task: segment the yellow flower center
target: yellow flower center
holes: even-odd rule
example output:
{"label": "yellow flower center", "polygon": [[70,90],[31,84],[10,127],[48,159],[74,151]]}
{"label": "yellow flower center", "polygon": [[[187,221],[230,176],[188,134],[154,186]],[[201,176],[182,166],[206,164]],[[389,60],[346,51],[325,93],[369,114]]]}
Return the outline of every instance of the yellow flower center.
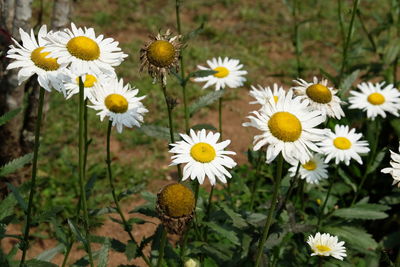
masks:
{"label": "yellow flower center", "polygon": [[317,164],[313,161],[311,160],[301,166],[303,167],[303,168],[310,171],[315,170],[317,168]]}
{"label": "yellow flower center", "polygon": [[178,217],[190,215],[194,209],[195,201],[193,192],[187,187],[178,183],[174,183],[176,184],[171,184],[164,187],[158,197],[158,202],[165,213],[169,216],[174,217]]}
{"label": "yellow flower center", "polygon": [[331,251],[331,248],[327,246],[323,245],[317,245],[316,247],[317,251],[314,252],[321,252],[319,253],[327,252]]}
{"label": "yellow flower center", "polygon": [[206,143],[201,142],[192,146],[190,153],[191,157],[195,159],[197,161],[203,163],[207,163],[212,161],[216,157],[216,153],[214,148],[210,145]]}
{"label": "yellow flower center", "polygon": [[151,64],[155,65],[156,67],[160,67],[160,68],[169,66],[174,61],[175,57],[175,47],[169,42],[165,40],[157,40],[150,44],[147,51],[147,58]]}
{"label": "yellow flower center", "polygon": [[332,94],[330,90],[325,86],[320,84],[313,84],[306,89],[306,93],[309,98],[318,103],[324,104],[329,103],[332,99]]}
{"label": "yellow flower center", "polygon": [[[95,82],[97,82],[97,78],[95,76],[88,74],[87,74],[85,78],[84,85],[85,88],[88,88],[93,87]],[[79,77],[78,78],[77,76],[76,81],[79,86]]]}
{"label": "yellow flower center", "polygon": [[370,94],[367,99],[369,103],[371,103],[373,105],[380,105],[384,103],[385,101],[385,97],[381,94],[376,92],[371,94]]}
{"label": "yellow flower center", "polygon": [[221,67],[216,67],[216,68],[212,70],[216,71],[218,72],[213,75],[218,78],[223,78],[229,75],[229,70],[227,68],[220,66]]}
{"label": "yellow flower center", "polygon": [[85,36],[79,36],[73,38],[69,40],[66,46],[69,53],[77,58],[87,61],[90,61],[98,59],[100,55],[100,49],[97,43],[91,39]]}
{"label": "yellow flower center", "polygon": [[46,57],[51,53],[47,52],[40,52],[45,48],[43,47],[39,47],[35,49],[34,49],[31,54],[31,59],[36,66],[47,71],[52,71],[57,70],[60,66],[57,62],[57,58]]}
{"label": "yellow flower center", "polygon": [[127,99],[123,96],[119,94],[109,94],[105,99],[105,104],[108,110],[109,110],[115,113],[125,113],[128,109],[128,103]]}
{"label": "yellow flower center", "polygon": [[321,199],[317,198],[319,199],[316,199],[316,203],[319,205],[321,205],[321,201],[322,203]]}
{"label": "yellow flower center", "polygon": [[299,139],[302,131],[302,126],[300,121],[297,117],[292,114],[288,112],[278,112],[273,114],[268,122],[268,126],[273,136],[285,142],[293,142]]}
{"label": "yellow flower center", "polygon": [[278,96],[273,96],[275,104],[276,103],[277,103],[279,99]]}
{"label": "yellow flower center", "polygon": [[346,150],[350,148],[352,145],[351,141],[348,138],[344,137],[336,137],[333,142],[335,147],[342,150]]}

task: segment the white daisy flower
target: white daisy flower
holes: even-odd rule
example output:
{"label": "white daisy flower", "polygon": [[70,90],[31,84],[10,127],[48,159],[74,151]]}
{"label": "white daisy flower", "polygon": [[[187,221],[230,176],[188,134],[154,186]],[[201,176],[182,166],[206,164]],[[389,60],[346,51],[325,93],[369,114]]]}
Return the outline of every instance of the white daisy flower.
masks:
{"label": "white daisy flower", "polygon": [[[84,99],[91,99],[93,95],[94,85],[100,83],[98,84],[103,84],[107,82],[107,80],[111,79],[111,77],[103,75],[87,74],[82,76],[81,75],[84,88]],[[71,98],[74,94],[79,94],[79,78],[80,76],[75,74],[71,72],[68,72],[69,77],[69,81],[65,83],[66,93],[66,97],[67,99]]]}
{"label": "white daisy flower", "polygon": [[346,165],[349,165],[350,161],[352,158],[362,165],[362,160],[359,154],[369,153],[370,149],[368,147],[368,142],[363,140],[359,141],[362,136],[362,134],[355,133],[355,129],[350,130],[348,126],[340,125],[335,125],[335,132],[329,131],[326,138],[318,144],[320,146],[321,150],[326,156],[325,163],[327,163],[333,158],[335,158],[335,165],[342,161],[344,161]]}
{"label": "white daisy flower", "polygon": [[93,104],[88,106],[101,112],[97,113],[98,116],[99,114],[101,122],[107,115],[112,122],[112,126],[116,126],[118,132],[122,132],[123,126],[130,127],[137,126],[138,128],[143,121],[143,113],[149,112],[140,101],[145,98],[145,96],[137,97],[138,89],[131,88],[129,84],[123,86],[123,79],[112,78],[103,84],[98,83],[94,85],[94,90],[92,90],[93,98],[90,99]]}
{"label": "white daisy flower", "polygon": [[199,77],[194,79],[195,82],[206,82],[202,89],[204,89],[210,86],[214,85],[216,86],[215,90],[217,91],[226,87],[233,88],[237,88],[243,85],[246,80],[243,76],[247,74],[247,71],[241,70],[243,66],[237,59],[230,59],[226,57],[222,60],[219,56],[218,59],[214,58],[211,60],[206,60],[209,67],[205,67],[198,65],[199,70],[213,70],[218,72],[214,74],[204,77]]}
{"label": "white daisy flower", "polygon": [[77,75],[94,74],[100,75],[103,73],[109,75],[114,75],[114,66],[118,66],[124,59],[127,55],[123,53],[118,46],[120,44],[111,38],[104,39],[103,35],[96,36],[93,28],[77,28],[74,23],[71,23],[71,29],[66,29],[47,36],[47,39],[51,42],[45,50],[51,52],[51,56],[57,57],[58,63],[62,64],[66,63],[70,65],[71,70]]}
{"label": "white daisy flower", "polygon": [[380,83],[376,83],[375,85],[370,82],[366,83],[362,83],[356,86],[362,91],[360,92],[354,90],[350,91],[351,97],[349,97],[349,102],[352,104],[348,107],[351,109],[360,109],[367,112],[367,117],[373,120],[379,115],[384,118],[386,118],[386,111],[398,117],[399,115],[398,111],[400,107],[400,92],[390,84],[383,88],[384,82]]}
{"label": "white daisy flower", "polygon": [[315,142],[323,140],[326,129],[314,128],[325,120],[320,111],[310,111],[308,107],[308,100],[303,101],[298,97],[292,98],[294,92],[289,91],[285,96],[279,97],[277,104],[272,97],[269,102],[261,110],[252,112],[254,116],[248,116],[250,122],[243,123],[243,126],[252,126],[264,132],[254,137],[254,151],[259,150],[262,146],[267,145],[266,156],[266,162],[269,163],[275,159],[277,155],[281,152],[285,160],[290,163],[301,161],[301,165],[309,161],[312,156],[311,150],[316,152],[320,152],[319,148],[315,145]]}
{"label": "white daisy flower", "polygon": [[39,31],[37,41],[32,29],[30,35],[21,29],[19,31],[22,42],[22,47],[14,38],[13,40],[16,46],[11,45],[7,53],[7,57],[15,60],[6,67],[9,69],[20,68],[18,75],[18,81],[19,85],[35,74],[37,75],[40,86],[49,91],[51,91],[53,87],[57,91],[65,93],[65,89],[62,81],[67,78],[63,71],[67,64],[58,63],[56,58],[48,57],[49,52],[42,52],[48,43],[45,38],[48,34],[46,25],[42,25]]}
{"label": "white daisy flower", "polygon": [[[307,183],[314,184],[319,184],[319,182],[323,179],[327,179],[328,177],[328,169],[327,171],[328,166],[323,160],[322,156],[318,154],[314,154],[310,160],[304,164],[301,164],[298,171],[301,178],[301,179],[305,179]],[[289,170],[291,178],[292,177],[296,176],[297,164],[294,164]]]}
{"label": "white daisy flower", "polygon": [[[398,154],[390,150],[391,154],[391,159],[390,163],[391,167],[385,168],[380,171],[383,173],[387,173],[391,174],[392,178],[394,179],[393,184],[394,186],[397,182],[398,183],[398,187],[400,187],[400,154]],[[400,147],[399,145],[399,149],[400,151]]]}
{"label": "white daisy flower", "polygon": [[284,87],[277,85],[279,84],[274,83],[272,88],[268,86],[267,87],[263,87],[260,85],[258,85],[258,88],[251,86],[252,90],[251,89],[249,93],[254,99],[255,97],[255,101],[250,102],[250,104],[257,104],[264,105],[268,103],[269,99],[273,98],[275,103],[279,100],[278,99],[286,94],[286,91],[282,88]]}
{"label": "white daisy flower", "polygon": [[338,242],[338,236],[332,236],[326,232],[322,234],[318,232],[314,237],[310,235],[307,242],[310,246],[313,251],[312,256],[331,256],[337,259],[342,260],[347,256],[346,252],[346,248],[344,246],[345,241]]}
{"label": "white daisy flower", "polygon": [[319,82],[317,77],[313,77],[313,82],[307,82],[302,79],[292,80],[299,85],[292,88],[298,96],[304,99],[308,99],[310,103],[310,107],[314,110],[318,110],[322,112],[328,116],[338,119],[345,116],[345,115],[341,107],[342,102],[338,96],[336,96],[337,90],[335,90],[331,87],[328,87],[328,83],[327,79],[322,79]]}
{"label": "white daisy flower", "polygon": [[230,169],[236,166],[236,162],[226,155],[236,155],[236,153],[231,151],[225,151],[224,149],[229,145],[231,141],[227,140],[217,143],[221,134],[209,132],[207,135],[205,130],[203,129],[195,133],[191,128],[190,135],[180,134],[183,140],[170,145],[174,147],[168,152],[177,154],[171,157],[172,161],[170,165],[176,165],[184,163],[187,163],[183,169],[183,181],[190,177],[193,180],[197,179],[200,184],[203,184],[206,175],[212,185],[216,185],[216,177],[223,183],[227,182],[225,177],[232,178],[231,174],[226,169],[226,168]]}

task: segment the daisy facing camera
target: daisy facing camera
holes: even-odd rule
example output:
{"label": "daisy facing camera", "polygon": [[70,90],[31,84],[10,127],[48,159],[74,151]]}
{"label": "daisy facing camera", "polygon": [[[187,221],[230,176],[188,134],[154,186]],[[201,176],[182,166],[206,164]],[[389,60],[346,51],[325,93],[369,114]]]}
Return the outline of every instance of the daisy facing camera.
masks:
{"label": "daisy facing camera", "polygon": [[157,195],[156,209],[159,215],[162,222],[168,233],[177,234],[181,234],[185,229],[187,224],[192,220],[195,207],[195,198],[192,190],[185,186],[179,183],[175,183],[164,186]]}

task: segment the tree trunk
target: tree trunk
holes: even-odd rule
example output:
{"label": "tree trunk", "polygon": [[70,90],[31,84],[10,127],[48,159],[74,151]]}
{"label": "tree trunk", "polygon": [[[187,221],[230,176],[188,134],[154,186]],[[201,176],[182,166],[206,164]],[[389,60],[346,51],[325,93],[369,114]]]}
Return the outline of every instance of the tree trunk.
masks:
{"label": "tree trunk", "polygon": [[64,28],[69,26],[72,9],[71,1],[69,0],[54,0],[53,11],[52,15],[51,28],[54,30],[60,30]]}

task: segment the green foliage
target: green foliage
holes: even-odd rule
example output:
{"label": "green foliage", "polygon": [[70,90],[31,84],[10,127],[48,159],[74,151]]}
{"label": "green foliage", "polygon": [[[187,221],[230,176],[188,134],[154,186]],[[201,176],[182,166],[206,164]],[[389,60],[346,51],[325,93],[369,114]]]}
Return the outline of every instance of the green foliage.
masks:
{"label": "green foliage", "polygon": [[18,108],[13,110],[12,110],[4,114],[0,117],[0,126],[4,125],[5,124],[15,117],[16,116],[21,112],[22,108]]}
{"label": "green foliage", "polygon": [[14,172],[15,172],[21,168],[25,165],[31,162],[33,155],[34,154],[30,153],[23,156],[13,160],[0,168],[0,177],[3,177]]}
{"label": "green foliage", "polygon": [[223,96],[224,92],[224,90],[217,90],[219,91],[214,91],[210,93],[201,97],[194,103],[190,106],[189,107],[189,111],[188,111],[191,116],[200,109],[211,104]]}
{"label": "green foliage", "polygon": [[388,217],[388,213],[383,212],[391,208],[389,206],[377,204],[369,204],[365,203],[367,204],[358,204],[353,206],[349,208],[344,208],[333,211],[333,215],[339,217],[347,219],[359,219],[368,220],[383,219],[387,217]]}

